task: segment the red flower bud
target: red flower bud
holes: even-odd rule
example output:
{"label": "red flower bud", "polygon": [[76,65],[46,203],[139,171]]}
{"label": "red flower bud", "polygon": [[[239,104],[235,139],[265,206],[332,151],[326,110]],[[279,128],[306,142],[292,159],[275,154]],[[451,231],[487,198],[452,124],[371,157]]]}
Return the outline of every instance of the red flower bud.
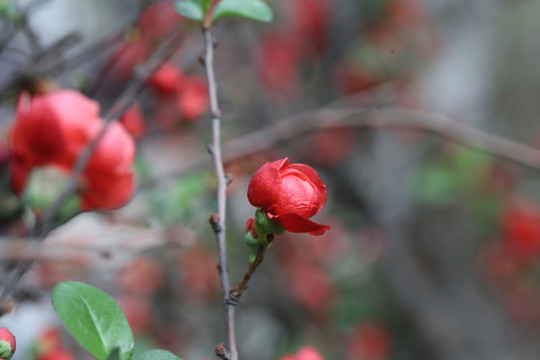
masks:
{"label": "red flower bud", "polygon": [[265,164],[253,175],[248,188],[248,200],[253,206],[261,208],[267,214],[270,219],[278,221],[287,231],[299,233],[308,232],[314,235],[321,235],[331,227],[327,225],[318,224],[307,219],[320,212],[326,203],[327,195],[326,187],[315,170],[306,164],[290,164],[289,159],[285,158],[274,162]]}
{"label": "red flower bud", "polygon": [[258,237],[258,236],[254,223],[255,222],[254,218],[251,218],[247,220],[246,225],[246,234],[248,231],[252,233],[253,238],[257,239]]}
{"label": "red flower bud", "polygon": [[[54,166],[67,173],[71,172],[77,159],[86,147],[98,134],[104,126],[104,121],[99,118],[99,104],[74,90],[59,90],[49,94],[30,98],[28,94],[22,93],[17,105],[17,119],[11,132],[11,142],[13,157],[11,172],[12,183],[16,194],[22,193],[31,172],[35,167]],[[134,191],[134,175],[132,168],[135,156],[135,145],[133,140],[120,124],[112,122],[96,148],[81,178],[83,209],[112,209],[122,206],[130,199]]]}
{"label": "red flower bud", "polygon": [[0,328],[0,358],[6,360],[11,359],[16,349],[16,341],[14,336],[8,329],[4,328]]}

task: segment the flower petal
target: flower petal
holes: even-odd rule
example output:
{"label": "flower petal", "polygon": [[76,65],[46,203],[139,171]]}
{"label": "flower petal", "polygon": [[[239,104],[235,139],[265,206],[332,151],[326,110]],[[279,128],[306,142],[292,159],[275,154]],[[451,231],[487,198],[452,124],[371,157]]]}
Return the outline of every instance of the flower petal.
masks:
{"label": "flower petal", "polygon": [[120,207],[124,205],[130,200],[134,193],[135,189],[135,177],[132,171],[121,175],[107,176],[97,173],[92,177],[86,179],[86,187],[82,195],[82,207],[85,211],[101,209],[104,210],[112,210]]}
{"label": "flower petal", "polygon": [[249,183],[247,196],[250,203],[254,206],[269,211],[275,206],[280,196],[282,179],[279,173],[279,168],[276,166],[276,162],[272,163],[267,162],[254,174]]}
{"label": "flower petal", "polygon": [[318,188],[320,193],[319,198],[318,207],[317,211],[312,214],[314,215],[319,213],[326,203],[327,199],[327,188],[318,174],[314,169],[307,165],[299,163],[294,163],[296,164],[291,164],[286,167],[288,168],[297,170],[310,179],[311,182]]}
{"label": "flower petal", "polygon": [[325,231],[330,229],[330,225],[324,225],[315,223],[308,219],[299,215],[292,213],[287,213],[289,214],[284,214],[277,217],[284,228],[288,231],[298,233],[305,233],[307,232],[313,235],[322,235]]}

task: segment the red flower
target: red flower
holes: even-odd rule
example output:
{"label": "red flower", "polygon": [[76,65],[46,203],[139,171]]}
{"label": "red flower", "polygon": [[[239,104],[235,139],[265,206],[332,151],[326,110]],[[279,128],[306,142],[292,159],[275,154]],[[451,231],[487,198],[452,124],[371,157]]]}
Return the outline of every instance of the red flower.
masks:
{"label": "red flower", "polygon": [[327,225],[318,224],[307,219],[319,213],[324,206],[327,198],[327,189],[315,170],[306,164],[290,164],[289,159],[285,158],[271,163],[264,164],[253,176],[248,186],[248,200],[254,206],[262,209],[270,219],[278,221],[287,231],[299,233],[308,232],[314,235],[321,235],[331,227]]}
{"label": "red flower", "polygon": [[144,39],[153,42],[157,42],[166,36],[179,26],[184,18],[176,12],[174,1],[162,1],[154,2],[145,9],[138,21],[139,28]]}
{"label": "red flower", "polygon": [[136,103],[127,110],[124,113],[119,120],[130,135],[131,134],[134,138],[139,138],[143,136],[145,132],[146,128],[145,120],[139,105]]}
{"label": "red flower", "polygon": [[57,349],[38,358],[38,360],[75,360],[75,358],[73,354],[67,350],[63,349]]}
{"label": "red flower", "polygon": [[[104,121],[99,118],[99,104],[74,90],[59,90],[49,94],[31,97],[27,94],[22,94],[17,105],[17,119],[11,132],[11,143],[13,154],[11,173],[12,183],[15,191],[18,195],[23,192],[28,178],[35,167],[56,166],[67,173],[71,171],[80,154],[104,126]],[[135,145],[133,140],[120,124],[112,122],[98,145],[82,175],[81,183],[82,193],[82,206],[84,210],[99,209],[112,209],[122,206],[130,199],[134,191],[134,176],[132,168],[135,156]]]}
{"label": "red flower", "polygon": [[194,121],[206,112],[209,107],[209,94],[206,82],[203,78],[195,77],[186,77],[178,88],[177,99],[177,103],[178,109],[183,118],[189,121]]}
{"label": "red flower", "polygon": [[11,359],[13,355],[16,350],[16,340],[13,334],[6,328],[0,328],[0,357],[7,360]]}
{"label": "red flower", "polygon": [[157,92],[163,95],[172,94],[176,93],[178,88],[184,77],[183,73],[179,70],[176,66],[169,62],[162,65],[153,75],[149,80],[149,85],[153,87]]}
{"label": "red flower", "polygon": [[320,353],[312,346],[307,346],[303,348],[295,355],[287,355],[281,358],[281,360],[324,360],[324,359]]}
{"label": "red flower", "polygon": [[260,59],[258,66],[258,72],[263,86],[273,93],[283,93],[287,95],[293,95],[297,92],[299,80],[298,79],[298,71],[300,52],[299,50],[301,46],[298,42],[296,38],[289,35],[273,34],[274,33],[264,36],[261,42]]}
{"label": "red flower", "polygon": [[149,256],[140,256],[132,259],[119,270],[116,277],[116,281],[126,290],[133,293],[142,294],[150,294],[156,292],[162,284],[164,280],[164,269],[162,263]]}
{"label": "red flower", "polygon": [[383,360],[389,357],[391,350],[391,338],[387,329],[381,325],[374,323],[366,323],[357,328],[348,340],[348,359]]}

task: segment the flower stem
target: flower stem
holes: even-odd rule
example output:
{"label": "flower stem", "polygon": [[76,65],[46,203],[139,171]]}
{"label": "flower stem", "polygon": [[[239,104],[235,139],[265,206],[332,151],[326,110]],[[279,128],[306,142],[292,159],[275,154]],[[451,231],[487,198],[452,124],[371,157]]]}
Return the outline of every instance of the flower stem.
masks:
{"label": "flower stem", "polygon": [[214,73],[213,61],[214,41],[210,28],[203,28],[203,32],[205,40],[205,66],[209,90],[212,124],[213,139],[210,151],[214,161],[214,165],[217,179],[217,191],[218,213],[211,215],[210,220],[213,229],[216,235],[217,244],[219,256],[219,269],[221,280],[224,310],[225,310],[225,328],[227,341],[225,354],[220,354],[220,357],[229,360],[238,360],[238,354],[236,345],[235,328],[235,307],[236,303],[229,301],[230,283],[227,261],[226,236],[226,192],[228,180],[225,174],[224,169],[221,152],[220,128],[221,122],[221,116],[217,96],[217,86]]}

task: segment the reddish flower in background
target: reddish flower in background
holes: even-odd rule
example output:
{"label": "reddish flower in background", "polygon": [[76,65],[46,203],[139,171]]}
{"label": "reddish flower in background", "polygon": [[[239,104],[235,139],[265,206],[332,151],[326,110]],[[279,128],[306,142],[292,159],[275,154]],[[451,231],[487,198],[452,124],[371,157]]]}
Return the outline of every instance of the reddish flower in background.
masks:
{"label": "reddish flower in background", "polygon": [[507,207],[503,214],[502,222],[504,237],[507,242],[516,253],[526,258],[540,255],[540,212],[533,203],[523,200],[519,200],[512,203]]}
{"label": "reddish flower in background", "polygon": [[127,291],[140,294],[150,294],[159,289],[164,279],[165,271],[161,263],[153,258],[146,256],[140,256],[132,259],[119,270],[116,277],[116,281]]}
{"label": "reddish flower in background", "polygon": [[147,298],[139,295],[128,295],[124,294],[116,299],[116,301],[125,314],[132,331],[136,334],[146,333],[150,328],[152,320],[152,310]]}
{"label": "reddish flower in background", "polygon": [[298,34],[301,39],[304,46],[308,52],[312,52],[321,53],[326,48],[330,23],[330,18],[331,8],[325,0],[284,0],[285,12],[293,29],[294,33]]}
{"label": "reddish flower in background", "polygon": [[11,359],[16,350],[16,340],[13,334],[6,328],[0,328],[0,358],[7,360]]}
{"label": "reddish flower in background", "polygon": [[179,15],[175,8],[174,1],[164,0],[166,1],[158,1],[151,4],[144,10],[138,21],[138,25],[144,40],[153,42],[158,41],[166,36],[176,28],[185,18]]}
{"label": "reddish flower in background", "polygon": [[359,326],[353,333],[348,340],[348,355],[347,359],[354,360],[383,360],[389,358],[391,347],[391,340],[390,335],[385,327],[375,323],[370,323]]}
{"label": "reddish flower in background", "polygon": [[169,62],[162,65],[153,75],[149,80],[149,85],[155,89],[159,94],[163,95],[172,94],[176,93],[179,85],[185,76],[183,74],[176,66]]}
{"label": "reddish flower in background", "polygon": [[[11,133],[11,144],[13,155],[11,170],[12,183],[16,193],[21,194],[34,167],[54,166],[67,173],[71,171],[78,157],[83,150],[102,129],[105,125],[103,120],[99,118],[99,104],[74,90],[59,90],[48,94],[31,97],[23,92],[17,104],[16,114],[17,118]],[[124,205],[131,197],[134,191],[135,181],[132,167],[135,157],[135,145],[133,140],[120,124],[112,122],[94,152],[82,176],[81,182],[82,194],[82,206],[84,210],[101,209],[113,209]]]}
{"label": "reddish flower in background", "polygon": [[177,101],[178,109],[183,118],[189,121],[195,120],[205,113],[209,107],[209,93],[205,79],[197,77],[185,77],[178,90]]}
{"label": "reddish flower in background", "polygon": [[206,112],[209,107],[209,94],[205,79],[195,76],[188,76],[183,74],[176,66],[171,63],[166,63],[149,79],[149,84],[160,96],[158,108],[160,121],[161,123],[163,115],[166,119],[165,123],[173,123],[170,118],[179,117],[189,121],[193,121],[197,119]]}
{"label": "reddish flower in background", "polygon": [[299,233],[308,232],[314,235],[321,235],[331,227],[327,225],[318,224],[308,219],[320,212],[327,200],[327,190],[321,179],[315,170],[306,164],[290,164],[289,159],[285,158],[271,163],[265,163],[253,176],[249,184],[247,197],[250,203],[254,206],[262,209],[270,219],[277,221],[288,231]]}
{"label": "reddish flower in background", "polygon": [[42,356],[37,358],[37,360],[74,360],[76,359],[74,355],[69,351],[65,349],[58,349],[56,350],[48,353]]}
{"label": "reddish flower in background", "polygon": [[262,84],[270,91],[287,95],[296,94],[298,87],[298,71],[300,55],[300,47],[298,42],[288,34],[284,35],[272,33],[264,37],[261,41],[261,47],[260,60],[258,66],[258,71]]}
{"label": "reddish flower in background", "polygon": [[281,360],[324,360],[324,359],[320,353],[312,346],[307,346],[303,348],[295,355],[286,355],[281,358]]}
{"label": "reddish flower in background", "polygon": [[106,73],[107,77],[112,76],[115,80],[123,82],[128,80],[131,76],[135,67],[141,64],[147,60],[151,53],[151,49],[146,42],[138,40],[132,41],[127,41],[120,44],[115,50],[103,68]]}
{"label": "reddish flower in background", "polygon": [[333,301],[336,297],[336,290],[327,272],[319,266],[306,262],[301,262],[291,266],[287,279],[289,287],[293,296],[304,306],[310,310],[316,312],[321,312],[326,310],[332,305]]}
{"label": "reddish flower in background", "polygon": [[62,337],[59,330],[56,328],[48,328],[41,334],[38,340],[36,345],[33,349],[35,358],[37,360],[75,360],[75,356],[69,351],[64,348],[62,341]]}
{"label": "reddish flower in background", "polygon": [[181,288],[185,290],[185,294],[194,298],[202,300],[207,300],[213,298],[219,291],[219,278],[215,270],[215,254],[209,249],[203,246],[198,246],[184,253],[178,258],[177,265],[178,273],[180,277]]}
{"label": "reddish flower in background", "polygon": [[119,120],[126,130],[131,135],[135,138],[140,138],[145,133],[146,127],[145,120],[139,105],[138,104],[134,104],[123,114]]}

